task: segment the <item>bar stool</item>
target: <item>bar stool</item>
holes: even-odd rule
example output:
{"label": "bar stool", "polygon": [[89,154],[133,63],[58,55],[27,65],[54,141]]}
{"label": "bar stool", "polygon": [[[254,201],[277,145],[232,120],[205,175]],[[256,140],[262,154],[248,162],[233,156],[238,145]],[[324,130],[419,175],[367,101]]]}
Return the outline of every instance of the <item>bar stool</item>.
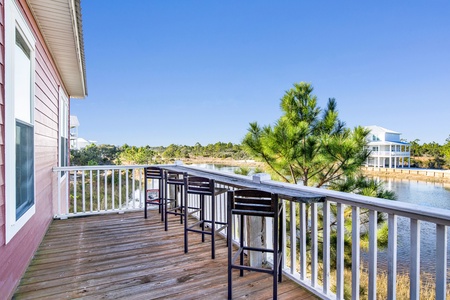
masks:
{"label": "bar stool", "polygon": [[[163,189],[164,177],[164,170],[158,167],[145,167],[145,178],[144,182],[145,198],[144,216],[147,220],[147,205],[158,205],[159,209],[159,213],[161,214],[161,221],[165,220],[164,219],[164,211],[163,213],[164,205],[164,193]],[[158,180],[158,190],[148,190],[148,179]]]}
{"label": "bar stool", "polygon": [[[184,178],[187,177],[187,172],[182,172],[166,170],[165,199],[164,203],[165,217],[165,231],[169,230],[168,229],[168,215],[170,214],[180,216],[180,224],[184,223],[183,222],[184,195]],[[174,188],[174,194],[173,198],[169,198],[169,192],[172,185]],[[169,208],[169,203],[171,205]]]}
{"label": "bar stool", "polygon": [[[215,180],[204,177],[192,176],[187,176],[185,179],[185,198],[186,204],[184,212],[184,237],[185,253],[188,253],[188,232],[195,232],[202,235],[202,242],[205,242],[205,235],[211,235],[211,256],[213,260],[215,257],[215,234],[226,228],[228,223],[216,221]],[[195,224],[188,224],[189,216],[194,214],[197,214],[198,220]],[[189,198],[189,195],[193,195],[198,196],[198,202],[194,203],[194,199]],[[206,212],[206,198],[210,204],[210,210]],[[210,231],[205,228],[206,224],[210,224]],[[216,228],[216,225],[223,225],[219,228]],[[201,227],[198,229],[193,227]],[[209,212],[209,218],[207,215]]]}
{"label": "bar stool", "polygon": [[[242,190],[229,191],[227,196],[228,202],[227,208],[228,231],[228,299],[232,299],[232,270],[236,269],[240,270],[240,276],[244,276],[244,270],[261,272],[273,275],[273,299],[277,299],[277,283],[282,281],[283,221],[283,209],[282,204],[278,199],[278,194],[263,191],[254,189],[244,189]],[[268,248],[255,247],[247,246],[244,242],[245,223],[244,216],[268,217],[273,218],[273,242],[272,249]],[[244,252],[251,251],[273,253],[273,266],[269,269],[249,266],[244,263]],[[237,252],[233,254],[232,234],[233,230],[233,221],[235,215],[240,216],[239,244]]]}

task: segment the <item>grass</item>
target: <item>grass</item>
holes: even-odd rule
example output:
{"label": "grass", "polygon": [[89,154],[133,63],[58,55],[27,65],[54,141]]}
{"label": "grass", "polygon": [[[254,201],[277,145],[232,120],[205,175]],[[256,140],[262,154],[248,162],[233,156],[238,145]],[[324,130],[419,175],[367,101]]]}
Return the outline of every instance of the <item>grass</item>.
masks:
{"label": "grass", "polygon": [[[433,274],[423,272],[421,273],[420,292],[420,300],[432,300],[436,299],[435,288],[435,282]],[[402,300],[405,299],[410,299],[410,280],[409,273],[404,272],[396,275],[396,299]],[[379,271],[377,275],[377,292],[376,299],[388,299],[388,276],[386,271]],[[367,268],[361,265],[360,274],[360,286],[359,290],[360,298],[362,300],[368,299],[368,293],[369,277]],[[352,281],[352,271],[349,267],[344,270],[344,299],[352,299],[351,295],[352,295],[351,287]],[[332,283],[331,290],[334,294],[336,291],[336,270],[331,270],[330,275],[330,279]],[[318,280],[319,284],[322,284],[322,264],[319,262],[318,275]],[[450,284],[447,284],[447,290],[446,299],[450,299]],[[308,263],[307,271],[308,275],[307,276],[311,275],[310,264]],[[287,251],[288,258],[289,256],[290,249],[288,246]],[[299,263],[297,260],[297,271],[299,268]],[[286,265],[290,265],[288,261]]]}
{"label": "grass", "polygon": [[[115,209],[128,206],[127,202],[136,197],[135,192],[139,188],[143,193],[143,188],[139,180],[139,176],[135,174],[134,187],[133,191],[133,183],[131,170],[126,177],[125,171],[114,171],[114,183],[111,171],[101,171],[98,177],[96,171],[92,172],[92,178],[90,172],[85,172],[84,182],[85,184],[84,194],[82,188],[83,184],[82,177],[82,172],[78,172],[76,184],[76,202],[77,212],[90,211],[95,211]],[[75,194],[74,183],[72,178],[70,186],[70,212],[74,212],[75,200],[74,198]],[[83,194],[85,199],[85,208],[82,204]],[[106,181],[106,196],[105,193],[105,179]],[[113,199],[112,189],[114,189],[114,197]],[[119,176],[121,176],[120,185],[119,184]],[[92,195],[92,207],[90,200]],[[127,191],[127,181],[128,183],[128,194]]]}

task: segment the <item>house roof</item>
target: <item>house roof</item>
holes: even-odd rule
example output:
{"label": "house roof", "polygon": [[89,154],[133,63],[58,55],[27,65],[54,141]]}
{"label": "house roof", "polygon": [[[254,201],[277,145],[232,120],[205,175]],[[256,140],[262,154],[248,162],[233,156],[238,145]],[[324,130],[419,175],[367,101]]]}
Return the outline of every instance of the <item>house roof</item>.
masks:
{"label": "house roof", "polygon": [[86,78],[86,73],[83,36],[80,0],[26,0],[40,29],[51,54],[53,57],[65,87],[70,97],[75,98],[83,98],[87,95]]}
{"label": "house roof", "polygon": [[383,145],[405,145],[407,146],[411,144],[407,142],[397,141],[396,142],[390,141],[370,141],[372,142],[368,142],[368,146]]}
{"label": "house roof", "polygon": [[70,115],[70,126],[71,128],[80,126],[79,120],[78,120],[77,116],[73,115]]}
{"label": "house roof", "polygon": [[372,131],[379,131],[389,133],[397,134],[401,134],[402,133],[391,130],[385,128],[380,126],[374,125],[370,125],[372,126],[364,126],[368,129]]}

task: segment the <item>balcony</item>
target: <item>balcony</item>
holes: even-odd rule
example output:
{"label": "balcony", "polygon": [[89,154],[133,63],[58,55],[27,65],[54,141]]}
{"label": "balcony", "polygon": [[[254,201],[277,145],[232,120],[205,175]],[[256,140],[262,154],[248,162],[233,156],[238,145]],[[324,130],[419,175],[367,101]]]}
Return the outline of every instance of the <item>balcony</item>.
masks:
{"label": "balcony", "polygon": [[370,156],[375,157],[410,157],[410,152],[408,151],[371,151]]}
{"label": "balcony", "polygon": [[[183,254],[182,227],[176,220],[166,233],[155,210],[147,221],[143,217],[143,166],[55,167],[59,179],[57,212],[54,221],[37,254],[17,291],[16,298],[47,297],[51,298],[100,297],[113,298],[134,295],[138,298],[211,298],[226,299],[226,249],[225,240],[218,242],[216,260],[210,260],[209,243],[202,244],[198,239],[187,255]],[[402,298],[399,290],[406,287],[396,279],[407,277],[408,298],[418,299],[421,292],[421,276],[426,268],[421,262],[424,255],[420,252],[421,227],[430,224],[435,230],[436,249],[435,254],[436,267],[432,274],[432,288],[436,299],[444,299],[449,296],[447,281],[449,268],[447,258],[448,253],[447,232],[450,221],[449,211],[363,196],[288,184],[268,180],[256,181],[249,177],[203,170],[185,166],[161,166],[210,176],[222,190],[256,186],[267,189],[282,190],[287,195],[312,193],[325,199],[324,203],[292,201],[295,197],[285,197],[283,201],[287,213],[285,223],[284,275],[286,279],[279,287],[279,298],[307,299],[316,296],[323,299],[343,299],[345,295],[354,299],[365,298],[374,299],[381,294],[390,299]],[[270,277],[255,273],[244,277],[244,281],[236,284],[235,298],[271,298]],[[397,245],[398,218],[407,219],[410,226],[409,270],[398,270]],[[379,214],[386,217],[389,230],[387,255],[378,259],[377,234]],[[217,197],[217,220],[226,221],[226,192]],[[367,248],[361,249],[361,232],[369,236]],[[345,265],[345,255],[351,252],[351,266]],[[270,222],[266,222],[265,233],[270,232]],[[75,216],[98,215],[90,218],[75,218]],[[350,229],[344,221],[352,219]],[[349,237],[352,241],[351,247],[345,242]],[[233,238],[238,238],[238,232],[232,232]],[[271,240],[267,234],[264,239]]]}
{"label": "balcony", "polygon": [[[161,221],[157,210],[152,210],[147,220],[143,218],[143,212],[130,212],[54,221],[20,284],[14,299],[62,299],[89,298],[116,299],[120,298],[133,299],[227,299],[227,251],[225,239],[219,239],[215,261],[210,258],[210,246],[208,242],[202,243],[200,236],[192,235],[189,254],[184,254],[183,241],[183,226],[179,224],[179,218],[172,218],[168,232],[164,230],[164,225]],[[266,299],[271,297],[271,277],[260,273],[247,274],[242,280],[235,281],[235,298]],[[292,281],[284,280],[279,286],[279,299],[316,299]]]}

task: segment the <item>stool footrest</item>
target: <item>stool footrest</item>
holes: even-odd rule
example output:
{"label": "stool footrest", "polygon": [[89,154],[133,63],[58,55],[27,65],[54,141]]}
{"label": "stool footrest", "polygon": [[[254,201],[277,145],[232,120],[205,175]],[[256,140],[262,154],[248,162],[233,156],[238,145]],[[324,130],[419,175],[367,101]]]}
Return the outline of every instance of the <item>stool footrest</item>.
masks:
{"label": "stool footrest", "polygon": [[203,231],[199,229],[194,229],[190,227],[189,227],[185,230],[187,231],[199,233],[203,234],[212,235],[213,233],[214,232],[208,231]]}
{"label": "stool footrest", "polygon": [[274,272],[274,270],[272,269],[267,269],[263,268],[253,267],[242,265],[236,265],[232,264],[229,266],[233,269],[243,270],[250,271],[254,271],[261,272],[269,274],[273,274]]}
{"label": "stool footrest", "polygon": [[258,251],[263,253],[267,252],[268,253],[274,253],[274,250],[272,249],[262,248],[258,247],[242,246],[241,245],[240,249],[252,251]]}

